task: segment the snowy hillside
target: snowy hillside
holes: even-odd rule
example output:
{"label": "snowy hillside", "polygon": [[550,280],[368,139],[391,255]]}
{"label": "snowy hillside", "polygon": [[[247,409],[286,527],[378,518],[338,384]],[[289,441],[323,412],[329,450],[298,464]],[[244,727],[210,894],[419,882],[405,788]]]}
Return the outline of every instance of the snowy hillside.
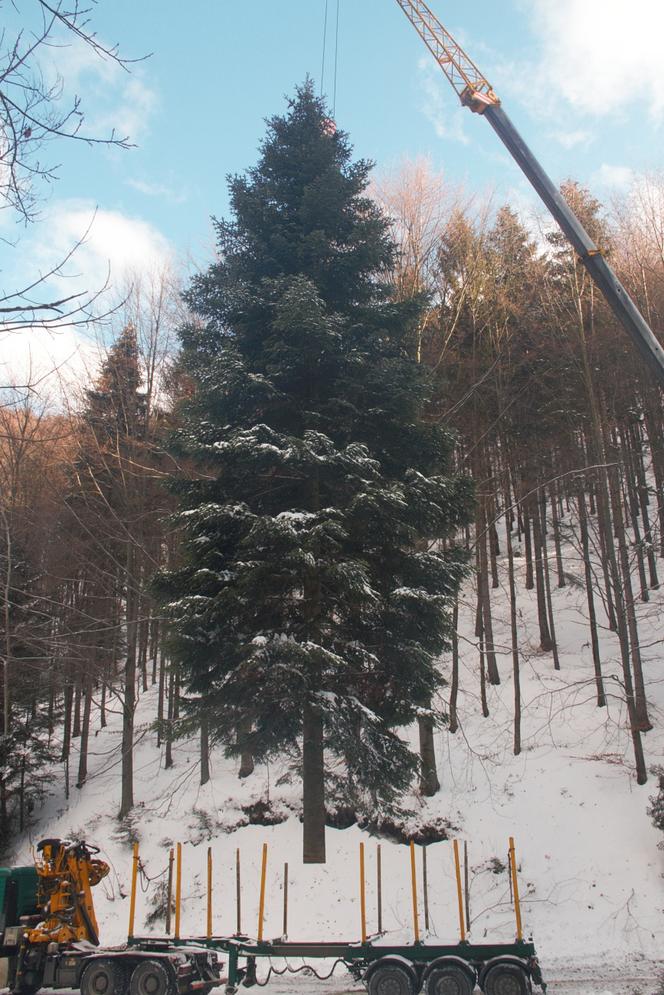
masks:
{"label": "snowy hillside", "polygon": [[[585,592],[573,584],[554,592],[561,670],[555,673],[550,655],[538,652],[533,593],[519,590],[521,670],[523,710],[523,753],[512,756],[513,693],[507,592],[495,592],[501,687],[488,687],[490,717],[481,717],[471,584],[460,612],[461,683],[458,733],[437,732],[439,794],[427,801],[414,794],[405,803],[412,813],[404,835],[436,822],[452,824],[451,836],[468,841],[472,939],[511,940],[515,929],[505,862],[509,835],[515,835],[526,930],[533,935],[545,969],[561,972],[600,963],[639,972],[639,961],[658,960],[664,950],[664,851],[645,811],[657,779],[639,788],[632,775],[630,746],[618,681],[607,680],[608,707],[596,708],[591,655],[584,618]],[[366,843],[369,931],[376,929],[375,886],[376,844],[382,843],[384,928],[412,937],[407,847],[384,838],[379,840],[356,828],[328,829],[328,864],[323,867],[302,866],[298,783],[280,783],[280,768],[259,768],[247,781],[238,780],[236,763],[215,752],[211,783],[199,788],[197,743],[175,743],[175,768],[166,771],[151,724],[156,709],[153,690],[139,702],[136,762],[138,802],[131,825],[140,842],[142,861],[151,883],[139,897],[138,933],[153,910],[171,844],[184,843],[184,933],[204,932],[206,851],[212,845],[214,864],[214,931],[228,934],[235,931],[235,852],[240,848],[242,869],[242,930],[256,933],[261,844],[269,843],[268,884],[265,935],[273,938],[282,934],[283,864],[289,862],[289,937],[296,939],[359,939],[358,842]],[[95,891],[104,942],[119,942],[126,936],[131,856],[128,832],[117,825],[120,717],[115,713],[93,741],[89,783],[64,803],[58,783],[31,832],[32,842],[46,835],[79,836],[99,845],[113,872]],[[649,766],[664,760],[661,617],[662,596],[640,607],[649,702],[656,728],[644,740]],[[452,941],[458,936],[451,842],[433,842],[427,849],[431,934]],[[247,825],[247,811],[258,803],[268,803],[276,825]],[[602,638],[602,657],[617,675],[618,639],[606,630]],[[567,547],[566,570],[572,577],[583,569],[571,547]],[[18,862],[30,861],[28,839],[15,854]]]}

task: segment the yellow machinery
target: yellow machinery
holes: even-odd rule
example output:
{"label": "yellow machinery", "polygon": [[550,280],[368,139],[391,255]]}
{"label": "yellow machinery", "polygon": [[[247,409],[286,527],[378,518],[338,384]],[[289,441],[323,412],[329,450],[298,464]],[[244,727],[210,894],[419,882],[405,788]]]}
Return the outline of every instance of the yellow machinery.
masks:
{"label": "yellow machinery", "polygon": [[55,839],[46,839],[39,842],[35,864],[38,877],[37,905],[45,914],[45,918],[25,934],[29,944],[54,942],[60,944],[83,940],[98,946],[99,936],[91,889],[108,875],[110,868],[106,863],[93,855],[99,850],[86,843]]}

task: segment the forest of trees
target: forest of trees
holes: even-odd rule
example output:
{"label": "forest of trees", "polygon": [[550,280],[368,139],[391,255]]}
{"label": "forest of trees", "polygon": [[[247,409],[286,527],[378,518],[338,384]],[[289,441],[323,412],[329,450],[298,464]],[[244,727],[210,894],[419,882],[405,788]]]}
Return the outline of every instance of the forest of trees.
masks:
{"label": "forest of trees", "polygon": [[[424,795],[439,791],[433,742],[443,718],[433,696],[445,681],[445,736],[459,731],[459,616],[468,611],[474,619],[477,705],[489,717],[487,686],[502,681],[493,631],[496,598],[510,599],[515,754],[521,750],[519,579],[514,560],[523,555],[525,584],[536,596],[540,651],[559,669],[555,592],[572,582],[584,584],[597,708],[618,695],[625,704],[636,781],[649,779],[644,735],[651,727],[637,610],[659,586],[664,554],[664,412],[661,393],[559,232],[524,223],[510,207],[481,202],[447,186],[425,161],[408,164],[367,191],[368,165],[352,162],[347,137],[333,129],[320,102],[305,87],[282,118],[272,119],[257,167],[231,182],[233,217],[217,226],[219,259],[185,294],[186,317],[167,280],[129,296],[118,333],[97,372],[69,404],[5,387],[0,412],[1,713],[0,816],[4,847],[25,827],[58,768],[64,770],[65,792],[85,791],[90,734],[113,712],[122,715],[120,818],[138,801],[133,780],[134,717],[140,695],[156,687],[153,740],[166,768],[177,763],[177,735],[199,736],[201,784],[209,779],[215,749],[236,755],[239,777],[268,755],[283,754],[304,777],[305,857],[324,860],[325,795],[345,790],[350,805],[386,804],[417,775]],[[606,209],[573,180],[562,191],[607,254],[657,335],[664,329],[664,173],[638,177],[629,196]],[[622,678],[608,687],[598,632],[611,631]],[[397,730],[418,723],[421,755],[416,766]],[[585,563],[585,576],[570,578],[562,551],[572,542]],[[500,588],[499,564],[507,569],[507,593]],[[325,761],[333,756],[336,774],[325,775]],[[352,776],[339,783],[338,760]]]}

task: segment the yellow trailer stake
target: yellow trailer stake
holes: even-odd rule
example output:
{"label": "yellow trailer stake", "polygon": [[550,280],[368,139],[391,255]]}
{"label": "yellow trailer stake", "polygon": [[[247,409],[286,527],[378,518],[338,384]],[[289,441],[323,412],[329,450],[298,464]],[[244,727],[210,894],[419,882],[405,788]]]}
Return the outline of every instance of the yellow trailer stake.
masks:
{"label": "yellow trailer stake", "polygon": [[410,846],[411,872],[412,898],[414,933],[415,944],[420,942],[417,888],[416,863],[415,847],[414,843],[411,839]]}
{"label": "yellow trailer stake", "polygon": [[510,837],[509,842],[509,847],[511,870],[515,911],[517,934],[517,940],[521,941],[523,937],[522,926],[520,903],[515,852],[514,838]]}
{"label": "yellow trailer stake", "polygon": [[134,936],[137,883],[137,879],[139,862],[139,845],[136,841],[133,846],[132,872],[130,906],[128,935],[130,939]]}
{"label": "yellow trailer stake", "polygon": [[213,907],[213,885],[212,881],[213,877],[213,869],[212,850],[210,846],[207,851],[207,937],[212,938]]}
{"label": "yellow trailer stake", "polygon": [[260,888],[259,914],[258,919],[258,934],[257,938],[259,943],[263,941],[263,926],[264,918],[265,896],[267,857],[268,848],[267,843],[263,844],[262,857],[261,879]]}
{"label": "yellow trailer stake", "polygon": [[182,847],[181,843],[177,843],[176,860],[176,892],[175,915],[175,930],[174,937],[177,941],[180,937],[181,893],[182,871]]}
{"label": "yellow trailer stake", "polygon": [[461,942],[464,942],[466,937],[466,931],[464,917],[464,909],[462,888],[461,879],[461,873],[458,842],[455,839],[453,843],[454,851],[455,866],[458,900],[459,923],[460,929],[460,936]]}
{"label": "yellow trailer stake", "polygon": [[360,842],[360,864],[359,868],[360,874],[360,900],[361,922],[361,935],[363,945],[367,940],[366,917],[366,902],[365,879],[365,854],[364,843]]}

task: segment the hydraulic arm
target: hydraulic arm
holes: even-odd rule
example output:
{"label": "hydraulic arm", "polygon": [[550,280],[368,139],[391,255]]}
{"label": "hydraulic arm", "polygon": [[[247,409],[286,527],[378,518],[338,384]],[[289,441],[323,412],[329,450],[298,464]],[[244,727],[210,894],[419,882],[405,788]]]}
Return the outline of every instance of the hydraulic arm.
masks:
{"label": "hydraulic arm", "polygon": [[664,350],[598,246],[594,242],[531,151],[503,109],[500,100],[482,73],[440,22],[423,0],[396,0],[427,46],[459,96],[462,104],[485,117],[535,189],[574,248],[594,281],[660,383],[664,388]]}
{"label": "hydraulic arm", "polygon": [[26,933],[29,944],[50,943],[66,944],[73,941],[86,940],[95,945],[99,944],[98,928],[91,891],[109,872],[110,868],[105,862],[93,857],[99,850],[83,842],[47,838],[39,843],[35,865],[39,880],[37,900],[39,907],[45,912],[45,918]]}

